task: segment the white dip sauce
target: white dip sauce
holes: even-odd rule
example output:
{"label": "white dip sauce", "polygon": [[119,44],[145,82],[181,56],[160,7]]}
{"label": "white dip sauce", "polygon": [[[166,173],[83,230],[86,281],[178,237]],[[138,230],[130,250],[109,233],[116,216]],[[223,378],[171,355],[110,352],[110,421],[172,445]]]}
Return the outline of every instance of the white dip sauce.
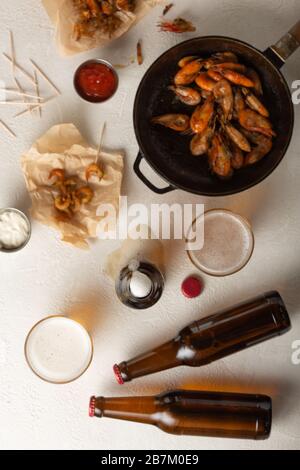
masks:
{"label": "white dip sauce", "polygon": [[26,241],[29,235],[29,228],[28,224],[21,214],[13,211],[6,211],[0,214],[0,249],[6,249],[8,250],[17,248],[22,246]]}

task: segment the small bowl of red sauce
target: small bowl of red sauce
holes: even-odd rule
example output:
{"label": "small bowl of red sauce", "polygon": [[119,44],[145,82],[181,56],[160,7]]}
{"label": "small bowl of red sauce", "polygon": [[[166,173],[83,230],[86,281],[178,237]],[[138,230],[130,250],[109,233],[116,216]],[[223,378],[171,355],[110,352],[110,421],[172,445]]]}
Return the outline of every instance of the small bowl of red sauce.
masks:
{"label": "small bowl of red sauce", "polygon": [[106,101],[114,95],[118,87],[118,76],[112,65],[107,61],[99,59],[92,59],[81,64],[76,71],[74,77],[74,87],[80,97],[86,101],[93,103],[101,103]]}

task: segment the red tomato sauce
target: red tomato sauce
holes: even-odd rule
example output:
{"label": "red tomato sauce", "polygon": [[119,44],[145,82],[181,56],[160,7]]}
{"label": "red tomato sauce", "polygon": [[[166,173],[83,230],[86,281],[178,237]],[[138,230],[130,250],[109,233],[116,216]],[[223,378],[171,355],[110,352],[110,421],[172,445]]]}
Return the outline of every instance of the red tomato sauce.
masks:
{"label": "red tomato sauce", "polygon": [[117,80],[116,75],[110,67],[102,63],[100,63],[96,62],[90,62],[81,66],[78,70],[75,77],[75,85],[80,95],[89,101],[96,102],[101,102],[106,100],[112,96],[116,90],[117,86]]}

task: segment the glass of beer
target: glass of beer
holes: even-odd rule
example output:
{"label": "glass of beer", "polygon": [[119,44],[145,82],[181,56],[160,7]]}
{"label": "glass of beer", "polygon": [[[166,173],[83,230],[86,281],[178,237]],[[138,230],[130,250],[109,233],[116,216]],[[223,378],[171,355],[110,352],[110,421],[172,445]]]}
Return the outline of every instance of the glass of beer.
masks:
{"label": "glass of beer", "polygon": [[254,235],[249,222],[242,216],[226,209],[213,209],[207,211],[196,219],[194,221],[187,235],[187,241],[189,242],[193,233],[201,227],[204,234],[204,241],[202,249],[187,250],[188,255],[193,264],[204,273],[214,276],[225,276],[233,274],[242,269],[248,262],[252,255],[254,247]]}
{"label": "glass of beer", "polygon": [[78,322],[62,315],[54,315],[43,319],[33,326],[27,336],[25,343],[25,357],[28,364],[32,371],[40,378],[48,382],[58,384],[63,384],[71,382],[79,378],[88,368],[92,360],[93,354],[93,345],[91,337],[85,328]]}

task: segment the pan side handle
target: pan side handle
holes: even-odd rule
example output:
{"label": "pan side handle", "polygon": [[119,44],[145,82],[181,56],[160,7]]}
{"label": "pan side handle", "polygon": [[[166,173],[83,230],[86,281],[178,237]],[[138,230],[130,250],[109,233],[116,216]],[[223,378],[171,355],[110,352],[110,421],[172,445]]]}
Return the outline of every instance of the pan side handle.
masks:
{"label": "pan side handle", "polygon": [[166,187],[162,188],[157,188],[154,184],[149,181],[141,171],[140,166],[142,159],[144,158],[141,152],[139,152],[133,167],[136,174],[139,178],[149,189],[158,194],[164,194],[172,191],[176,189],[176,188],[170,185]]}
{"label": "pan side handle", "polygon": [[281,68],[289,57],[293,54],[300,45],[300,19],[276,44],[268,48],[264,53],[267,57],[277,68]]}

